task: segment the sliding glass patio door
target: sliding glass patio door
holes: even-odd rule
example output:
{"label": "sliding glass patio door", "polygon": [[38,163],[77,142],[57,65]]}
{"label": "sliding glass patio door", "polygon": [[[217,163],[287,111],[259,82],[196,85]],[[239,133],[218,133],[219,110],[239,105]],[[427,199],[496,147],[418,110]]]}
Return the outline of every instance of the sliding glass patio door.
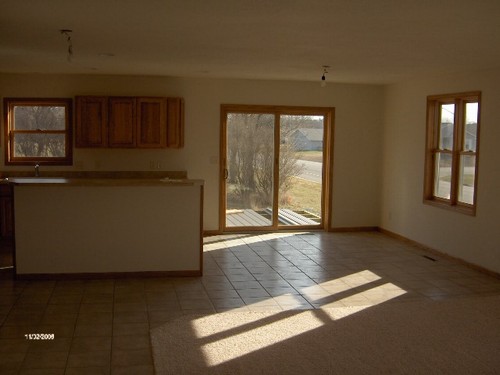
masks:
{"label": "sliding glass patio door", "polygon": [[271,230],[290,228],[324,228],[327,203],[326,193],[329,188],[328,166],[329,162],[329,128],[332,109],[295,107],[239,106],[222,106],[221,166],[222,170],[221,193],[221,213],[222,230]]}

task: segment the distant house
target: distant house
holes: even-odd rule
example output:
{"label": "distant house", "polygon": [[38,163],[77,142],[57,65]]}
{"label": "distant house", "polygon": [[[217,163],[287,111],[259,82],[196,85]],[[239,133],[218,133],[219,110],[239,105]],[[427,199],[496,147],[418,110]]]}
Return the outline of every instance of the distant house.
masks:
{"label": "distant house", "polygon": [[323,129],[302,128],[298,128],[292,135],[292,137],[297,147],[296,149],[299,151],[304,151],[323,150]]}
{"label": "distant house", "polygon": [[454,127],[453,123],[444,122],[441,124],[440,133],[440,143],[439,148],[447,150],[452,150],[453,148],[453,137]]}
{"label": "distant house", "polygon": [[477,123],[467,123],[465,129],[465,136],[463,149],[466,151],[476,151],[477,139]]}
{"label": "distant house", "polygon": [[[477,137],[477,123],[467,123],[465,129],[465,136],[463,142],[463,150],[470,151],[476,151]],[[452,123],[444,122],[441,125],[441,133],[440,137],[441,141],[440,148],[442,149],[453,150],[453,137],[454,127]]]}

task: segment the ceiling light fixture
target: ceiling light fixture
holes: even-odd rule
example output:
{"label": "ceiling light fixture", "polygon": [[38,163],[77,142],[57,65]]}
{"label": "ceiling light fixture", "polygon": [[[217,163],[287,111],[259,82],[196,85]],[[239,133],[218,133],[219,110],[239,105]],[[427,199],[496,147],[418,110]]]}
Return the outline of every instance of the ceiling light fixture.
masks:
{"label": "ceiling light fixture", "polygon": [[320,83],[321,87],[325,87],[326,85],[326,75],[328,72],[328,68],[330,68],[331,67],[327,65],[323,65],[323,73],[321,78],[321,82]]}
{"label": "ceiling light fixture", "polygon": [[72,43],[71,34],[73,31],[74,30],[66,29],[61,29],[60,32],[62,35],[66,37],[67,45],[68,46],[67,51],[67,60],[68,62],[72,62],[73,54],[73,47]]}

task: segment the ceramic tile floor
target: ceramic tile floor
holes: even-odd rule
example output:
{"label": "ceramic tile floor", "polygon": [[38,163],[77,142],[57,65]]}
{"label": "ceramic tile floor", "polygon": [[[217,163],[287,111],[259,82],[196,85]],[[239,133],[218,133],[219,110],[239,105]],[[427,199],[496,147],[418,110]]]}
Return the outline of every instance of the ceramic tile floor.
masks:
{"label": "ceramic tile floor", "polygon": [[[475,295],[500,295],[500,280],[451,261],[425,252],[413,246],[378,233],[301,233],[224,235],[205,238],[204,276],[197,278],[106,279],[103,280],[27,281],[0,280],[0,374],[154,374],[149,330],[184,314],[201,314],[237,310],[253,311],[363,306],[419,300],[434,300]],[[55,340],[27,340],[24,335],[32,333],[55,334]]]}

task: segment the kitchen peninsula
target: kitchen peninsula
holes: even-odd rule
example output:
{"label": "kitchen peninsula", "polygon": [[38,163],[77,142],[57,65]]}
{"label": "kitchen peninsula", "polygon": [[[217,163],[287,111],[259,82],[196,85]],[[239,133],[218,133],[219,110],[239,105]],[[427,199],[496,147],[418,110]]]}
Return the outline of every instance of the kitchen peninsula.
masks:
{"label": "kitchen peninsula", "polygon": [[202,225],[203,181],[199,180],[162,178],[76,178],[54,177],[9,177],[7,182],[13,185],[14,196],[16,275],[22,278],[60,276],[115,275],[120,274],[194,276],[202,274]]}

